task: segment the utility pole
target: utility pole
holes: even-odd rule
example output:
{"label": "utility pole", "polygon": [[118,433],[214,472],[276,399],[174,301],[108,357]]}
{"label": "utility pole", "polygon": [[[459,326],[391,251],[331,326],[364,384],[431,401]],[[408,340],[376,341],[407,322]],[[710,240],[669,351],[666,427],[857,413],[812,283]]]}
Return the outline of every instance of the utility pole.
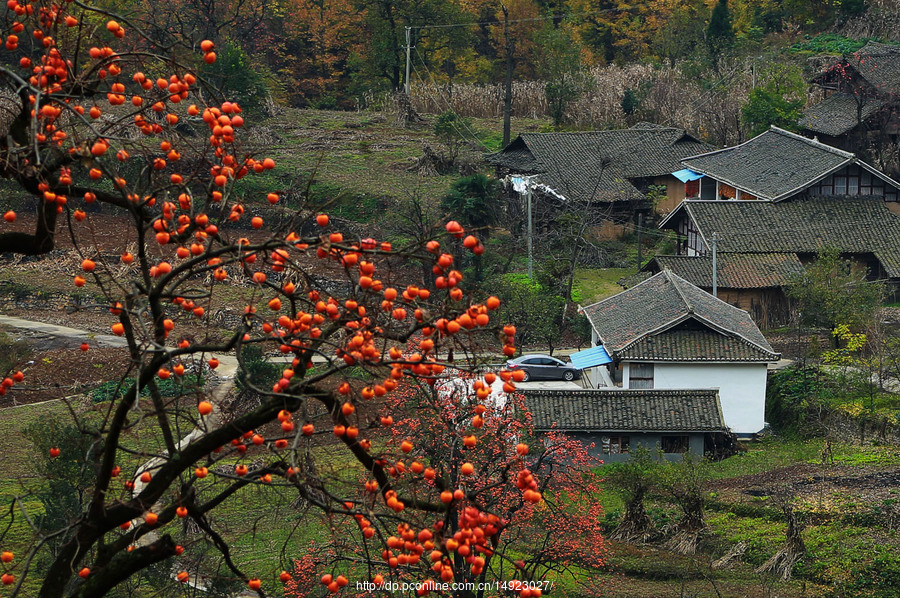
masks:
{"label": "utility pole", "polygon": [[639,273],[641,268],[642,262],[642,232],[643,216],[643,212],[638,212],[637,217],[637,270]]}
{"label": "utility pole", "polygon": [[531,180],[526,177],[527,222],[527,238],[528,276],[530,280],[533,280],[533,241],[532,204],[532,189]]}
{"label": "utility pole", "polygon": [[405,76],[405,93],[408,99],[410,92],[410,75],[411,53],[411,27],[406,25],[405,30],[406,45],[405,47],[406,53]]}
{"label": "utility pole", "polygon": [[501,6],[504,16],[504,34],[506,57],[506,75],[505,84],[503,138],[503,147],[505,148],[510,142],[511,127],[510,122],[511,111],[513,62],[513,45],[509,33],[509,16],[507,6],[501,2]]}
{"label": "utility pole", "polygon": [[718,233],[714,232],[711,237],[712,259],[712,293],[714,297],[717,297],[717,251]]}

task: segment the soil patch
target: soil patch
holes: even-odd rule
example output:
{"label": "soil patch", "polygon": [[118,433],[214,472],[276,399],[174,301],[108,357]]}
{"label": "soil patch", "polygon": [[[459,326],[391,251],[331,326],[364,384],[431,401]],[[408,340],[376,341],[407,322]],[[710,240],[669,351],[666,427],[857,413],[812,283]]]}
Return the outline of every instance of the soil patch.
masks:
{"label": "soil patch", "polygon": [[[25,380],[0,399],[0,408],[34,403],[63,398],[85,392],[107,381],[121,377],[129,367],[130,360],[126,352],[119,348],[93,348],[86,352],[81,351],[77,342],[70,339],[37,337],[30,353],[24,361],[17,366],[25,375]],[[75,347],[49,349],[46,344],[51,341],[55,346],[75,344]],[[24,336],[16,334],[16,338]]]}
{"label": "soil patch", "polygon": [[822,465],[808,464],[798,464],[761,473],[712,481],[709,488],[718,492],[724,501],[745,502],[754,498],[767,497],[787,489],[792,492],[801,500],[816,501],[824,496],[831,497],[831,502],[842,502],[842,498],[861,504],[875,504],[894,497],[892,493],[900,484],[900,467],[861,467],[841,465],[830,465],[823,469]]}

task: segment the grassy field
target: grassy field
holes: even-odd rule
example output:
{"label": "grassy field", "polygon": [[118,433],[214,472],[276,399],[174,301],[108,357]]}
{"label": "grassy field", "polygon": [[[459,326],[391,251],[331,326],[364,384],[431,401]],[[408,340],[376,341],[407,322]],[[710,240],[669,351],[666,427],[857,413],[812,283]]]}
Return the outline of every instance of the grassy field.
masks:
{"label": "grassy field", "polygon": [[[258,193],[261,201],[264,197],[264,191],[296,184],[305,187],[311,178],[321,186],[319,191],[341,193],[361,204],[362,216],[373,218],[375,213],[366,211],[366,200],[373,209],[375,198],[401,198],[408,196],[439,199],[459,175],[421,176],[413,166],[414,160],[423,155],[423,144],[427,144],[439,153],[448,151],[433,134],[433,115],[424,115],[425,122],[403,129],[396,128],[390,114],[375,112],[354,112],[290,109],[285,107],[279,114],[256,125],[252,138],[264,139],[268,153],[281,165],[265,177],[247,177],[248,190]],[[503,126],[499,119],[472,119],[468,127],[461,128],[466,140],[461,154],[466,160],[480,161],[481,154],[499,150],[498,134]],[[526,119],[512,119],[513,136],[522,131],[533,131],[546,129],[546,122]]]}
{"label": "grassy field", "polygon": [[580,297],[579,304],[588,305],[623,291],[623,287],[618,284],[618,280],[635,273],[634,268],[613,268],[599,269],[577,268],[573,288],[573,295]]}
{"label": "grassy field", "polygon": [[[800,440],[769,438],[748,445],[746,452],[707,466],[710,489],[707,495],[706,521],[709,527],[698,554],[689,558],[663,550],[656,544],[641,546],[610,543],[608,561],[614,574],[598,582],[610,595],[632,597],[679,595],[702,596],[759,596],[886,597],[896,595],[892,580],[899,570],[897,559],[891,557],[900,547],[895,521],[889,514],[900,497],[892,482],[900,467],[900,450],[891,446],[861,446],[835,442],[832,447],[835,465],[822,465],[823,440]],[[795,578],[788,583],[753,571],[783,546],[786,526],[783,515],[770,496],[754,489],[791,488],[796,494],[794,505],[805,527],[802,536],[809,552],[795,570]],[[657,497],[649,501],[648,512],[661,529],[679,515],[666,500]],[[740,563],[730,569],[712,570],[711,563],[741,541],[748,547]],[[607,519],[614,524],[624,506],[616,492],[605,492],[603,498]]]}

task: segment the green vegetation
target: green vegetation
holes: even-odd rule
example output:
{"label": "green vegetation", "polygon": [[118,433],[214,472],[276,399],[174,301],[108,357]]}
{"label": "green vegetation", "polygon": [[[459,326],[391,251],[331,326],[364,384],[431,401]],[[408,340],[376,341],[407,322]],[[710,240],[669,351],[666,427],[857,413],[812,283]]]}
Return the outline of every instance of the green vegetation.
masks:
{"label": "green vegetation", "polygon": [[[899,497],[861,501],[855,492],[846,492],[830,485],[843,476],[849,480],[884,469],[886,483],[900,462],[896,446],[865,446],[836,442],[830,445],[836,465],[823,464],[824,438],[800,440],[769,437],[747,445],[747,451],[725,460],[704,464],[701,477],[687,476],[705,487],[703,499],[707,529],[702,533],[696,556],[683,556],[663,549],[661,539],[644,546],[611,542],[608,557],[611,570],[626,575],[626,582],[612,583],[617,596],[640,596],[665,594],[676,583],[691,582],[693,595],[715,596],[717,587],[721,595],[773,592],[781,596],[868,597],[886,598],[894,593],[893,581],[900,570],[895,554],[900,545],[892,528]],[[785,537],[785,516],[772,496],[779,488],[795,488],[794,510],[806,526],[801,535],[809,553],[796,565],[793,581],[784,582],[752,572],[781,548]],[[635,487],[667,477],[685,484],[681,464],[646,464],[640,467],[609,466],[608,487]],[[666,538],[667,528],[682,517],[669,496],[655,489],[646,495],[646,512],[657,535]],[[619,491],[602,495],[608,528],[607,537],[618,537],[623,505]],[[741,542],[747,547],[737,564],[725,569],[711,570],[709,565]],[[836,470],[840,466],[858,468],[858,472]],[[728,587],[742,588],[726,594]],[[744,491],[750,487],[758,491],[751,494]]]}
{"label": "green vegetation", "polygon": [[634,268],[608,268],[598,269],[576,268],[573,292],[573,299],[584,305],[588,305],[623,291],[622,286],[618,284],[619,279],[635,274]]}
{"label": "green vegetation", "polygon": [[[156,384],[162,397],[167,398],[193,394],[202,388],[203,380],[201,374],[187,374],[181,377],[174,377],[164,380],[158,380]],[[123,395],[135,382],[135,378],[125,378],[121,380],[109,381],[90,391],[88,395],[93,403],[100,403],[113,400]],[[145,397],[150,395],[149,389],[144,389],[141,396]]]}
{"label": "green vegetation", "polygon": [[870,41],[882,41],[877,38],[870,38],[866,37],[858,39],[851,39],[835,33],[823,33],[813,37],[807,36],[807,41],[795,43],[790,48],[792,52],[811,55],[822,54],[849,54],[858,50]]}

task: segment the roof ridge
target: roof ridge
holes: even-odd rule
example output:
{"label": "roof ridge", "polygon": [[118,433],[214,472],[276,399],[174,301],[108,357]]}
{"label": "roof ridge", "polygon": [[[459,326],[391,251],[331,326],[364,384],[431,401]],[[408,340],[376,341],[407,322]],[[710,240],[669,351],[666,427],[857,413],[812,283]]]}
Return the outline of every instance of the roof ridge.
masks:
{"label": "roof ridge", "polygon": [[653,394],[682,394],[685,392],[698,392],[718,395],[719,391],[719,387],[679,388],[664,388],[642,389],[615,387],[602,387],[600,388],[554,389],[529,389],[521,388],[516,391],[525,394],[598,394],[617,392],[626,392],[630,394],[638,394],[642,393]]}
{"label": "roof ridge", "polygon": [[743,146],[749,143],[764,134],[765,132],[734,146],[730,146],[709,152],[704,153],[686,157],[681,160],[682,163],[691,160],[702,157],[709,156],[732,150]]}
{"label": "roof ridge", "polygon": [[533,131],[527,132],[522,132],[517,136],[562,136],[601,135],[615,133],[639,133],[643,134],[650,133],[670,133],[674,131],[689,135],[691,134],[685,129],[677,127],[639,128],[633,126],[628,128],[607,129],[583,131],[569,131],[537,132]]}
{"label": "roof ridge", "polygon": [[834,154],[842,157],[855,159],[857,157],[855,153],[848,152],[821,142],[816,138],[811,139],[802,135],[797,134],[778,127],[774,125],[770,125],[770,130],[765,132],[773,132],[780,135],[796,139]]}
{"label": "roof ridge", "polygon": [[694,306],[688,300],[677,281],[674,279],[683,280],[666,267],[663,271],[668,281],[672,283],[674,288],[687,309],[688,314],[694,314]]}

